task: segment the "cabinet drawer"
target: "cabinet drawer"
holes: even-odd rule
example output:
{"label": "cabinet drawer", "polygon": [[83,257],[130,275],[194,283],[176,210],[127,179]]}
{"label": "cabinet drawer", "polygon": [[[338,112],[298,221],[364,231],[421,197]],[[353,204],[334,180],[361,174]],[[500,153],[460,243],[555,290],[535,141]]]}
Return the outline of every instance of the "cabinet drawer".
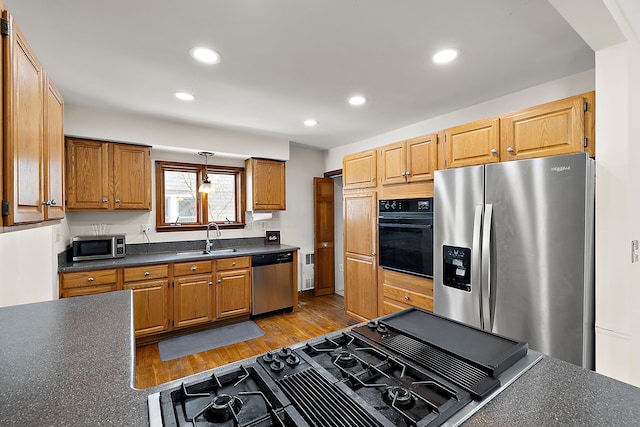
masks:
{"label": "cabinet drawer", "polygon": [[154,265],[150,266],[133,267],[124,269],[124,282],[128,282],[144,280],[163,278],[168,277],[168,265]]}
{"label": "cabinet drawer", "polygon": [[64,298],[80,296],[96,294],[100,293],[111,292],[116,290],[116,285],[115,283],[109,284],[90,286],[70,288],[63,290],[60,295],[61,298]]}
{"label": "cabinet drawer", "polygon": [[250,257],[237,257],[233,258],[219,259],[217,261],[217,271],[221,271],[228,270],[243,268],[250,268]]}
{"label": "cabinet drawer", "polygon": [[424,310],[433,311],[433,298],[426,295],[394,286],[383,284],[383,297],[388,299],[424,309]]}
{"label": "cabinet drawer", "polygon": [[108,270],[99,270],[69,273],[64,273],[62,284],[63,289],[109,284],[117,284],[117,269],[110,269]]}
{"label": "cabinet drawer", "polygon": [[204,273],[210,273],[212,270],[212,262],[210,259],[209,261],[189,262],[180,263],[174,264],[174,275],[178,276],[185,275]]}

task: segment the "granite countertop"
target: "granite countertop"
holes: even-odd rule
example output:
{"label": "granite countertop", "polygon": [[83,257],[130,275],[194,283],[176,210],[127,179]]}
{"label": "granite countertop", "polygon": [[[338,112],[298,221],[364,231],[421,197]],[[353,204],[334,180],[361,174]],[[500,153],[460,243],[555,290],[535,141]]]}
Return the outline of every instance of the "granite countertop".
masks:
{"label": "granite countertop", "polygon": [[[145,390],[134,390],[134,345],[132,318],[120,313],[132,311],[131,291],[114,292],[1,308],[0,313],[0,425],[95,426],[149,426],[147,400],[149,395],[168,386],[164,385]],[[640,389],[550,357],[544,358],[463,424],[469,427],[504,425],[514,426],[547,425],[599,425],[634,426],[640,424]],[[211,375],[209,371],[189,377],[189,381]]]}
{"label": "granite countertop", "polygon": [[[145,244],[126,245],[127,255],[123,258],[74,262],[67,261],[67,254],[61,254],[58,258],[58,272],[68,272],[115,268],[191,261],[256,255],[300,250],[299,247],[282,244],[278,245],[264,245],[264,238],[251,238],[249,239],[224,239],[213,241],[214,245],[211,254],[205,254],[201,253],[205,246],[205,241],[168,242]],[[216,249],[228,249],[233,248],[235,252],[216,252]]]}

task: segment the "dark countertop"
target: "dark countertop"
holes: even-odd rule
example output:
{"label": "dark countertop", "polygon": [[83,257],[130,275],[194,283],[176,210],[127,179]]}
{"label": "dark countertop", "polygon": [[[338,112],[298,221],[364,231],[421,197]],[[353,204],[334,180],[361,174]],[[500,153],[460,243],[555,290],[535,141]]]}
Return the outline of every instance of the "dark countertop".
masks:
{"label": "dark countertop", "polygon": [[[204,247],[204,241],[188,245],[171,245],[165,244],[161,247],[156,246],[144,253],[144,245],[138,245],[134,253],[129,253],[130,245],[127,245],[127,255],[123,258],[75,262],[70,262],[59,259],[58,272],[68,272],[115,268],[168,263],[246,256],[293,251],[298,251],[298,247],[287,245],[269,245],[243,242],[237,243],[240,239],[234,239],[234,242],[227,242],[220,240],[224,244],[214,246],[211,254],[201,254]],[[236,252],[216,252],[216,249],[225,249],[233,248]],[[183,252],[194,252],[188,255]],[[179,251],[183,253],[178,255]]]}
{"label": "dark countertop", "polygon": [[[148,426],[147,396],[167,386],[160,386],[145,390],[132,389],[134,368],[134,346],[132,318],[121,314],[133,310],[130,290],[107,293],[4,308],[0,308],[0,425],[94,426],[99,425],[128,426]],[[640,424],[640,389],[550,357],[544,357],[541,361],[468,420],[463,426],[473,427],[503,425],[516,426],[574,425],[587,426],[615,425],[620,426]],[[209,371],[189,377],[189,381],[209,375]]]}

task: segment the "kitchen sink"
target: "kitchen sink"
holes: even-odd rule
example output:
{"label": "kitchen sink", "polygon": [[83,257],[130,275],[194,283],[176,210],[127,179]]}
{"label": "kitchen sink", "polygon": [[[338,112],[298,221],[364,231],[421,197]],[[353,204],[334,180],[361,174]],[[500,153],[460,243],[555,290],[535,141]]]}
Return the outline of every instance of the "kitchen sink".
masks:
{"label": "kitchen sink", "polygon": [[176,255],[181,256],[188,256],[207,255],[224,254],[237,252],[237,249],[233,248],[220,248],[218,249],[213,249],[208,252],[202,250],[198,250],[186,251],[176,252]]}

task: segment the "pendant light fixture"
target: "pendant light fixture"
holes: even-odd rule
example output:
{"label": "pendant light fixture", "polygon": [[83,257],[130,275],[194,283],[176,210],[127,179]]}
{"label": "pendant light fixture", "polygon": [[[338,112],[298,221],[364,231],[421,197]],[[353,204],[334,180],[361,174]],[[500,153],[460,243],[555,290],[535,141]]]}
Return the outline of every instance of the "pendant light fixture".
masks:
{"label": "pendant light fixture", "polygon": [[205,157],[205,178],[200,186],[198,191],[202,193],[210,193],[214,192],[214,188],[208,177],[208,158],[214,155],[214,153],[208,152],[199,152],[198,154]]}

